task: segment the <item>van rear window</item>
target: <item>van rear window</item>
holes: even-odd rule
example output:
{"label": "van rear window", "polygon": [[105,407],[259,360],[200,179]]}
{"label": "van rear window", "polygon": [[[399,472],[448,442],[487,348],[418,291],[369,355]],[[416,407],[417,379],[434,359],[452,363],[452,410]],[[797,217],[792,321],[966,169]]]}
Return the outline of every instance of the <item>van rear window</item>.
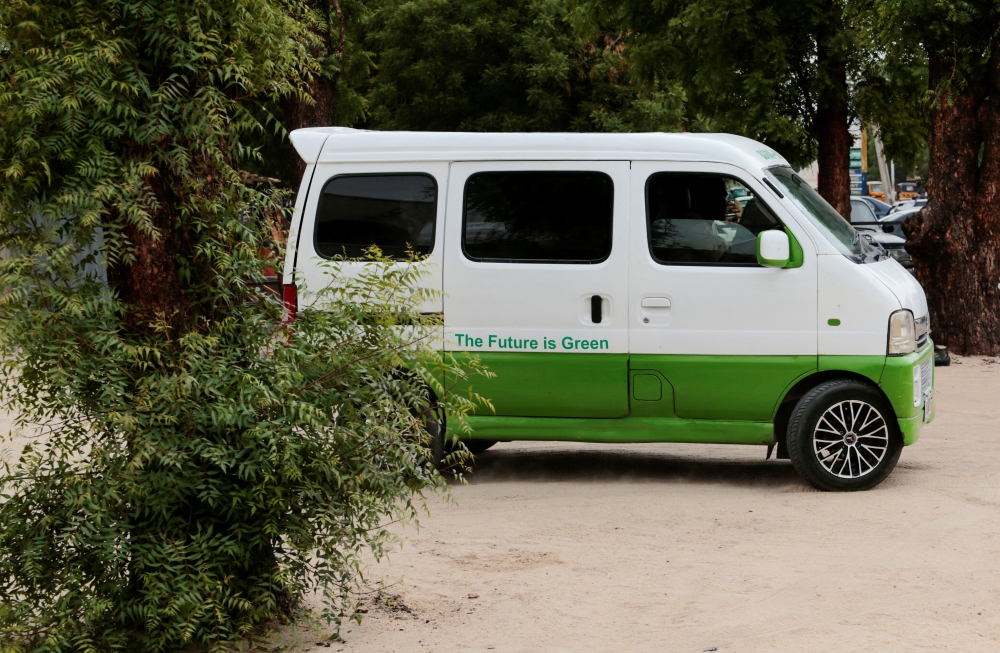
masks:
{"label": "van rear window", "polygon": [[468,179],[465,190],[463,249],[469,259],[478,261],[554,263],[597,263],[607,259],[611,252],[614,190],[611,178],[604,173],[584,171],[548,172],[519,172],[479,172]]}
{"label": "van rear window", "polygon": [[318,253],[325,257],[343,256],[351,258],[362,257],[370,246],[378,246],[384,255],[397,259],[406,259],[408,250],[421,255],[429,254],[433,248],[435,228],[437,191],[436,181],[430,176],[422,174],[377,174],[340,176],[330,179],[323,188],[317,211],[315,230],[315,246]]}

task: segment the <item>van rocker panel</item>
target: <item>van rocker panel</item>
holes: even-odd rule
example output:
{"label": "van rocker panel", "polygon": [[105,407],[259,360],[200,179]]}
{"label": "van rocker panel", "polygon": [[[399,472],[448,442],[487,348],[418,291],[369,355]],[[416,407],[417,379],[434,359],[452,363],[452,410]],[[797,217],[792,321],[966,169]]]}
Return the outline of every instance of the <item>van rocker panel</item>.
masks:
{"label": "van rocker panel", "polygon": [[646,417],[632,417],[612,419],[546,418],[522,417],[471,416],[466,418],[472,430],[471,439],[498,440],[516,440],[623,443],[668,442],[689,443],[766,445],[774,443],[773,425],[769,422],[748,422]]}

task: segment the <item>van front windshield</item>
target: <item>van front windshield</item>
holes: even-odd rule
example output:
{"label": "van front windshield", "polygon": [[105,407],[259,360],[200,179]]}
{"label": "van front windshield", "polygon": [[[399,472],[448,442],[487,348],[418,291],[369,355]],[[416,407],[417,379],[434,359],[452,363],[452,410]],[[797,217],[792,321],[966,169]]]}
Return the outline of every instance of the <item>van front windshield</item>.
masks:
{"label": "van front windshield", "polygon": [[878,249],[865,238],[808,184],[789,167],[776,167],[766,170],[767,174],[790,198],[807,219],[845,256],[857,263],[873,262],[879,260]]}

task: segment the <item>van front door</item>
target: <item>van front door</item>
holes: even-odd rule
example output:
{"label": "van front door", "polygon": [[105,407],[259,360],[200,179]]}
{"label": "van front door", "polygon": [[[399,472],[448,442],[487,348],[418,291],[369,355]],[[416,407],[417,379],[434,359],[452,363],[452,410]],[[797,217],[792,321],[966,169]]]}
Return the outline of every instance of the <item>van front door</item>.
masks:
{"label": "van front door", "polygon": [[628,338],[627,311],[629,162],[535,162],[470,162],[451,165],[445,232],[444,291],[445,351],[476,353],[496,378],[473,377],[469,382],[474,390],[490,400],[498,416],[618,418],[628,415]]}
{"label": "van front door", "polygon": [[[817,271],[814,251],[806,235],[778,204],[772,192],[740,168],[720,164],[634,162],[632,170],[632,193],[629,315],[633,402],[643,407],[642,415],[697,419],[771,421],[782,395],[795,381],[817,368]],[[763,267],[756,262],[756,236],[769,229],[783,229],[794,236],[793,267],[778,269]],[[659,396],[642,387],[660,377],[669,384]],[[662,397],[658,406],[642,399],[646,395]]]}

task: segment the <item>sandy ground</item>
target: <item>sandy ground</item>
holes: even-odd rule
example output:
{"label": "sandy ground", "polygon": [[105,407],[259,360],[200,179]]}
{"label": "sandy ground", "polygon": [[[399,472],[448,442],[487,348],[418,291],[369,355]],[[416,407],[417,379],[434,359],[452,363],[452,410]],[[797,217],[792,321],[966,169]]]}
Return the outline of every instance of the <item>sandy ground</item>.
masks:
{"label": "sandy ground", "polygon": [[404,546],[387,561],[367,569],[373,587],[386,585],[381,601],[367,598],[364,623],[344,628],[345,642],[318,649],[319,633],[301,627],[285,632],[281,643],[294,649],[355,652],[534,651],[865,651],[1000,651],[1000,365],[967,358],[949,368],[937,368],[938,415],[917,444],[905,449],[897,469],[880,487],[864,493],[818,493],[799,478],[788,461],[764,461],[764,447],[673,445],[502,444],[482,455],[468,485],[453,487],[454,503],[434,502],[420,529],[401,529]]}
{"label": "sandy ground", "polygon": [[366,595],[364,623],[345,626],[344,641],[317,648],[324,632],[300,624],[279,634],[272,650],[369,652],[524,651],[838,651],[1000,651],[1000,363],[968,358],[949,368],[937,368],[938,419],[924,430],[921,441],[905,450],[897,469],[882,486],[865,493],[833,494],[817,492],[800,479],[787,461],[764,461],[764,447],[677,445],[502,444],[482,455],[468,485],[454,485],[452,504],[434,500],[420,527],[399,530],[404,548],[366,571],[373,590],[384,585],[381,595]]}

